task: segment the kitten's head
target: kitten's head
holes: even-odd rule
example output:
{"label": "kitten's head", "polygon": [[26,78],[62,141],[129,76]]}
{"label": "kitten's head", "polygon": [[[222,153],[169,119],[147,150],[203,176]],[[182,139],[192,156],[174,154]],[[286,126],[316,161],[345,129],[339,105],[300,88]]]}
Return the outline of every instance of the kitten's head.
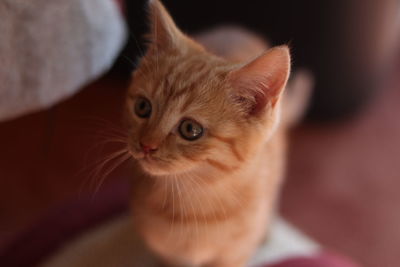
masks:
{"label": "kitten's head", "polygon": [[245,161],[261,147],[276,126],[279,114],[278,109],[279,101],[288,78],[290,67],[290,57],[287,47],[275,48],[246,64],[239,64],[228,62],[209,53],[200,45],[185,35],[177,28],[169,14],[158,0],[151,0],[150,4],[151,32],[149,49],[134,74],[127,100],[130,120],[129,139],[129,149],[144,171],[152,175],[173,175],[200,168],[208,167],[225,172],[232,171]]}

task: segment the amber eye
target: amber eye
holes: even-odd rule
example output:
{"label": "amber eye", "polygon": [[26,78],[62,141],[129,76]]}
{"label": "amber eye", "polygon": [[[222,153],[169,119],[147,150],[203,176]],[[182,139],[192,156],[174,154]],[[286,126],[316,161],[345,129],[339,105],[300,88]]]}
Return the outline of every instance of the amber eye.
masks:
{"label": "amber eye", "polygon": [[203,134],[203,128],[200,124],[193,120],[189,119],[186,119],[182,121],[179,127],[179,132],[182,137],[183,138],[189,141],[193,141],[199,139]]}
{"label": "amber eye", "polygon": [[146,118],[150,117],[152,111],[152,107],[150,101],[147,99],[143,97],[138,97],[135,103],[135,107],[134,107],[136,115],[140,117],[141,118]]}

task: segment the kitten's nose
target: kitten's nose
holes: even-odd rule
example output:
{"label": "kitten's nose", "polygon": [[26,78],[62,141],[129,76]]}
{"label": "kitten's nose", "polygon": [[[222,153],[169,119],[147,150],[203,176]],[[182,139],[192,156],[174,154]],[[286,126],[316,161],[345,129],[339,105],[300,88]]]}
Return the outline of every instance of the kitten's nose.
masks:
{"label": "kitten's nose", "polygon": [[147,144],[143,144],[141,141],[140,144],[142,150],[145,154],[149,154],[154,152],[158,150],[158,147],[155,145]]}

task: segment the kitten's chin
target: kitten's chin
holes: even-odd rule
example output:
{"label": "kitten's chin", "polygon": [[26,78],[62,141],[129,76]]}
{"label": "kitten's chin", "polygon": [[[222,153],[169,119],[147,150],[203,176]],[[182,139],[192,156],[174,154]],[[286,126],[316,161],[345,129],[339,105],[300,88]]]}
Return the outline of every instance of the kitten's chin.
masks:
{"label": "kitten's chin", "polygon": [[160,161],[141,159],[142,160],[138,160],[138,162],[143,171],[148,174],[154,176],[160,176],[177,175],[188,170],[184,170],[183,169],[176,166],[174,166],[174,164],[162,162]]}

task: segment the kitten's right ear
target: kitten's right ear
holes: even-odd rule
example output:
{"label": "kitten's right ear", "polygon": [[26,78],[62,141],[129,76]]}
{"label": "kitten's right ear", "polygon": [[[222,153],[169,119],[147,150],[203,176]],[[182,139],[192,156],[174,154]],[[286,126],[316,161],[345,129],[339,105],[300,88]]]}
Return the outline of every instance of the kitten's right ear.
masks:
{"label": "kitten's right ear", "polygon": [[268,105],[272,108],[274,108],[277,102],[280,100],[288,79],[290,71],[290,55],[288,47],[284,46],[273,48],[249,63],[232,72],[228,75],[228,79],[234,89],[233,95],[236,102],[242,106],[250,115],[259,115]]}
{"label": "kitten's right ear", "polygon": [[149,9],[150,13],[149,16],[151,29],[150,30],[150,39],[153,45],[155,45],[158,49],[175,46],[180,47],[187,37],[181,32],[166,9],[163,5],[159,0],[149,0]]}

